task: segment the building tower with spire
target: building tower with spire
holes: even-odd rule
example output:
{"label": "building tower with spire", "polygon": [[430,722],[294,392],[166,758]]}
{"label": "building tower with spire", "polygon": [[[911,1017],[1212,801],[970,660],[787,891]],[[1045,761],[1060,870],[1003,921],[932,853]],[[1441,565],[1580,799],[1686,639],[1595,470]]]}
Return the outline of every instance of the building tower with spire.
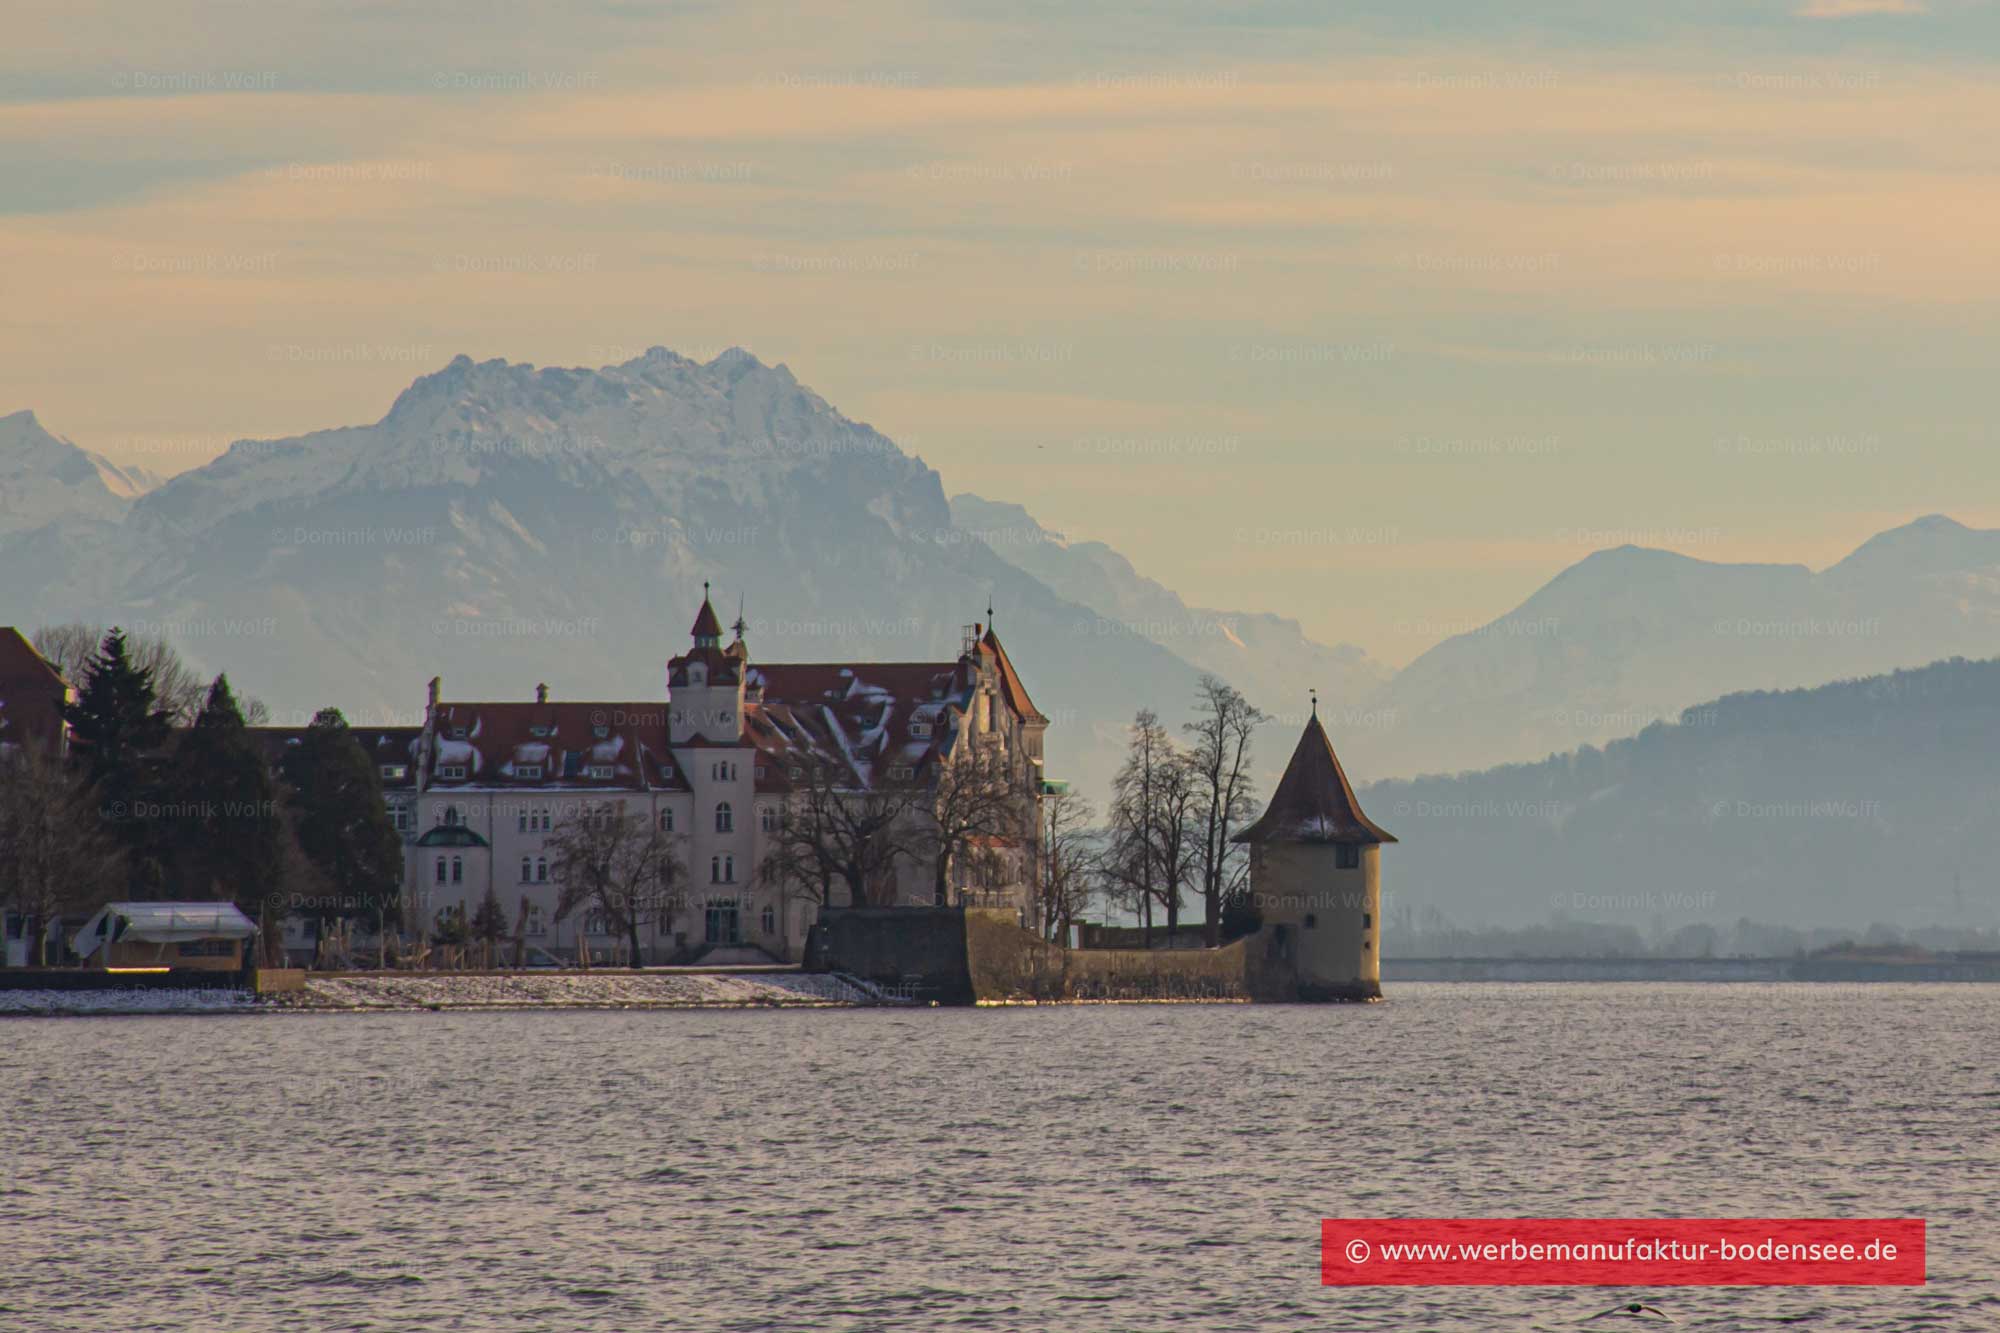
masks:
{"label": "building tower with spire", "polygon": [[1263,816],[1232,839],[1250,847],[1250,888],[1274,951],[1290,963],[1297,976],[1300,1000],[1372,1000],[1380,997],[1379,941],[1381,921],[1380,848],[1398,840],[1365,816],[1317,713],[1315,696],[1312,714]]}

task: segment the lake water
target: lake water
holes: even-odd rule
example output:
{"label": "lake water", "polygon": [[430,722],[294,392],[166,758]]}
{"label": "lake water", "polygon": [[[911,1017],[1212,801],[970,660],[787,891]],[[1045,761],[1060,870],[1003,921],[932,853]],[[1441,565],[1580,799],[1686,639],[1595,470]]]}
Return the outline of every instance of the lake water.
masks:
{"label": "lake water", "polygon": [[2000,988],[1979,986],[1405,985],[1365,1007],[1133,1006],[970,1011],[552,1012],[0,1020],[0,1328],[28,1330],[715,1330],[1562,1329],[1626,1296],[1615,1289],[1321,1289],[1317,1223],[1322,1216],[1921,1216],[1930,1220],[1927,1288],[1659,1289],[1638,1292],[1693,1329],[1999,1329]]}

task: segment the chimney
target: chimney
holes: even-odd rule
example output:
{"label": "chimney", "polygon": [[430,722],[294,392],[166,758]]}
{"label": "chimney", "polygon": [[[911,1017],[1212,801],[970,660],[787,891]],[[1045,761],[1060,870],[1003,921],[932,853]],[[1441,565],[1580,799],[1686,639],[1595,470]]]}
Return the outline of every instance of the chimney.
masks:
{"label": "chimney", "polygon": [[547,704],[548,686],[544,683],[538,683],[535,690],[535,701],[539,704]]}

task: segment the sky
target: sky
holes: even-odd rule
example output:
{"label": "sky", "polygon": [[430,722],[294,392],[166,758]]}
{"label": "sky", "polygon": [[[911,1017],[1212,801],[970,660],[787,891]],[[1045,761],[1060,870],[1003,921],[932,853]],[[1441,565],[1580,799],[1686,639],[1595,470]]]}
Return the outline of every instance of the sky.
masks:
{"label": "sky", "polygon": [[1829,563],[1875,532],[1931,511],[2000,526],[1990,380],[2000,333],[2000,13],[1956,0],[1791,0],[1649,6],[1560,3],[813,4],[791,7],[438,0],[420,7],[344,0],[74,2],[10,16],[0,69],[0,415],[25,408],[78,445],[168,474],[199,465],[231,443],[379,419],[400,389],[461,353],[551,365],[615,364],[660,344],[705,361],[732,344],[751,349],[939,469],[946,488],[1019,503],[1067,537],[1106,541],[1196,606],[1279,612],[1396,665],[1448,634],[1492,620],[1591,549],[1633,541],[1710,559]]}

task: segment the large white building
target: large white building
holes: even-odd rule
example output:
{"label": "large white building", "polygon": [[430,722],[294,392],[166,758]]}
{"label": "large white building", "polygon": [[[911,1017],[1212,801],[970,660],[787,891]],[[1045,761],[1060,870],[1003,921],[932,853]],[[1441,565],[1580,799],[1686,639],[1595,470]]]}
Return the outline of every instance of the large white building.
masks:
{"label": "large white building", "polygon": [[[1035,708],[991,626],[971,625],[955,662],[769,664],[752,662],[740,620],[729,644],[705,595],[687,651],[669,661],[661,698],[637,701],[568,701],[538,685],[526,700],[452,701],[434,678],[420,731],[360,735],[375,748],[392,817],[406,838],[405,898],[413,922],[429,923],[445,908],[473,914],[491,886],[512,927],[524,899],[527,905],[526,943],[564,958],[586,940],[599,958],[624,944],[607,922],[585,911],[559,922],[547,840],[561,820],[608,806],[675,834],[687,870],[685,904],[670,923],[649,927],[641,940],[651,962],[695,956],[798,959],[819,907],[816,891],[760,876],[788,799],[815,779],[858,794],[880,783],[934,782],[941,769],[984,745],[1008,758],[1024,795],[1018,837],[989,839],[978,856],[953,861],[953,900],[1019,907],[1027,925],[1037,867],[1045,717]],[[930,904],[934,897],[934,861],[903,861],[892,878],[868,888],[873,904]]]}

